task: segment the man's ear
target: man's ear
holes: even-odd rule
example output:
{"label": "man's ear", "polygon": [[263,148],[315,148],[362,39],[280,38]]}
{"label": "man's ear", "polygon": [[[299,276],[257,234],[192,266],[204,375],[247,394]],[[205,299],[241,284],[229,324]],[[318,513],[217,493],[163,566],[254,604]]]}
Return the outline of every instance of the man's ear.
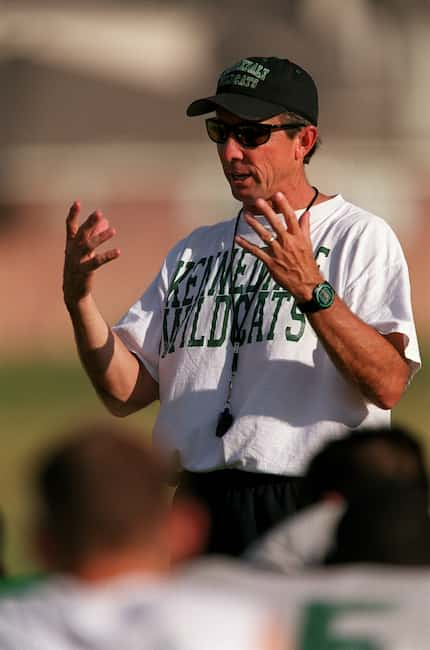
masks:
{"label": "man's ear", "polygon": [[296,141],[296,160],[303,160],[315,144],[318,138],[318,131],[316,127],[312,125],[308,125],[302,129],[297,136]]}
{"label": "man's ear", "polygon": [[168,541],[170,549],[171,559],[172,564],[178,563],[197,555],[201,554],[205,551],[209,534],[210,522],[210,517],[204,506],[197,501],[188,497],[174,499],[168,518]]}

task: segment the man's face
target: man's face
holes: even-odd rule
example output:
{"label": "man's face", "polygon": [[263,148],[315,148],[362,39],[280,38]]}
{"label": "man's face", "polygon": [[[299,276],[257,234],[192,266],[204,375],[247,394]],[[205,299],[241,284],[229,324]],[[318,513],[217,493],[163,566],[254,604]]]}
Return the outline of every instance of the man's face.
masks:
{"label": "man's face", "polygon": [[[295,154],[296,148],[296,138],[290,139],[285,131],[274,131],[271,135],[267,143],[253,148],[247,148],[238,143],[231,134],[225,143],[217,145],[218,153],[225,175],[230,185],[233,196],[252,211],[254,209],[256,198],[262,198],[269,200],[278,191],[283,191],[287,193],[292,186],[301,166]],[[240,118],[220,108],[217,112],[217,118],[229,124],[235,124],[245,121]],[[283,123],[282,116],[278,115],[263,122],[267,124],[279,125]]]}

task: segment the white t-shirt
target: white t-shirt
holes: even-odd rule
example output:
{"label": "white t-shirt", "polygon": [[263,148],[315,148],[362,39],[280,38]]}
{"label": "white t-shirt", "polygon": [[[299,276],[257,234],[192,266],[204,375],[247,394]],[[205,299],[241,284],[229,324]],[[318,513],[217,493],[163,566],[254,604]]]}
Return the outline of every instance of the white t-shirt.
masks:
{"label": "white t-shirt", "polygon": [[238,595],[231,595],[222,591],[212,595],[209,586],[182,586],[180,581],[163,584],[141,580],[137,576],[110,580],[102,585],[87,585],[69,578],[51,578],[44,584],[30,588],[21,595],[0,597],[0,650],[262,650],[264,636],[273,620],[265,608]]}
{"label": "white t-shirt", "polygon": [[[194,471],[207,471],[228,466],[248,471],[292,475],[301,475],[309,459],[327,441],[359,426],[384,426],[389,424],[390,414],[365,399],[356,387],[344,379],[331,361],[306,318],[297,307],[291,294],[277,285],[259,260],[239,247],[234,248],[232,274],[229,269],[235,224],[233,220],[197,229],[172,249],[153,283],[114,329],[129,349],[139,357],[159,385],[160,408],[154,431],[155,442],[168,450],[177,450],[184,468]],[[383,334],[398,332],[404,335],[405,351],[413,372],[419,367],[420,359],[411,306],[408,270],[400,245],[391,228],[381,219],[347,202],[339,195],[311,208],[311,235],[314,253],[323,274],[354,313]],[[241,340],[238,369],[233,385],[231,402],[234,424],[222,439],[215,436],[216,426],[228,392],[232,354],[230,337],[233,310],[240,328]],[[239,232],[255,243],[263,243],[244,221],[240,219]]]}
{"label": "white t-shirt", "polygon": [[265,534],[261,536],[244,552],[243,557],[249,562],[261,568],[290,575],[299,572],[311,566],[320,565],[334,546],[338,524],[346,509],[345,501],[338,499],[318,502],[296,513],[272,527]]}
{"label": "white t-shirt", "polygon": [[267,604],[276,608],[284,624],[290,643],[286,646],[295,650],[428,650],[430,635],[430,569],[422,567],[416,569],[373,565],[359,565],[348,567],[333,567],[303,572],[296,576],[288,576],[254,570],[236,561],[218,558],[211,560],[202,560],[189,569],[188,576],[189,583],[193,585],[211,584],[215,594],[218,589],[228,590],[232,593],[257,593]]}

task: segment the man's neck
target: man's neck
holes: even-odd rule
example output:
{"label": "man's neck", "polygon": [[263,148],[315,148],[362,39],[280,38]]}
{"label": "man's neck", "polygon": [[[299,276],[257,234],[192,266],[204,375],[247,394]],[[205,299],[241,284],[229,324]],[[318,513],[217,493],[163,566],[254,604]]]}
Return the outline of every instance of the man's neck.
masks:
{"label": "man's neck", "polygon": [[[315,187],[306,183],[306,185],[300,188],[296,187],[290,188],[286,190],[281,190],[287,199],[293,210],[297,211],[306,208],[312,200],[315,194]],[[313,204],[316,205],[325,201],[326,201],[333,197],[319,192]],[[244,209],[256,215],[261,214],[261,213],[255,205],[251,204],[243,204]],[[266,199],[271,206],[272,204],[271,199]]]}
{"label": "man's neck", "polygon": [[107,551],[84,559],[71,569],[64,572],[83,582],[94,584],[99,583],[106,582],[113,579],[130,575],[138,575],[143,579],[152,580],[157,577],[162,577],[169,569],[169,562],[168,558],[163,556],[159,553],[147,552],[140,549],[130,549],[125,552],[121,551]]}

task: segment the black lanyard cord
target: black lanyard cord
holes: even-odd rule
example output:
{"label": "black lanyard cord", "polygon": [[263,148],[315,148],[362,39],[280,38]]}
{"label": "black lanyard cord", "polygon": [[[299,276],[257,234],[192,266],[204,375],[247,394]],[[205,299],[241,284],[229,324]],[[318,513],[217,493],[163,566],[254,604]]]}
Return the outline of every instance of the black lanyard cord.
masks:
{"label": "black lanyard cord", "polygon": [[[219,414],[216,430],[216,437],[223,437],[227,432],[233,423],[234,419],[231,409],[231,398],[234,379],[238,369],[240,346],[240,333],[247,318],[258,292],[267,276],[267,274],[262,271],[254,292],[252,297],[247,306],[239,326],[238,325],[235,318],[235,312],[233,288],[233,271],[234,249],[235,238],[237,234],[241,214],[243,210],[240,210],[236,218],[233,235],[230,260],[229,269],[229,291],[232,314],[232,332],[231,337],[233,350],[227,394],[223,411]],[[315,202],[319,194],[319,190],[313,186],[314,192],[312,199],[303,212],[307,212]]]}

